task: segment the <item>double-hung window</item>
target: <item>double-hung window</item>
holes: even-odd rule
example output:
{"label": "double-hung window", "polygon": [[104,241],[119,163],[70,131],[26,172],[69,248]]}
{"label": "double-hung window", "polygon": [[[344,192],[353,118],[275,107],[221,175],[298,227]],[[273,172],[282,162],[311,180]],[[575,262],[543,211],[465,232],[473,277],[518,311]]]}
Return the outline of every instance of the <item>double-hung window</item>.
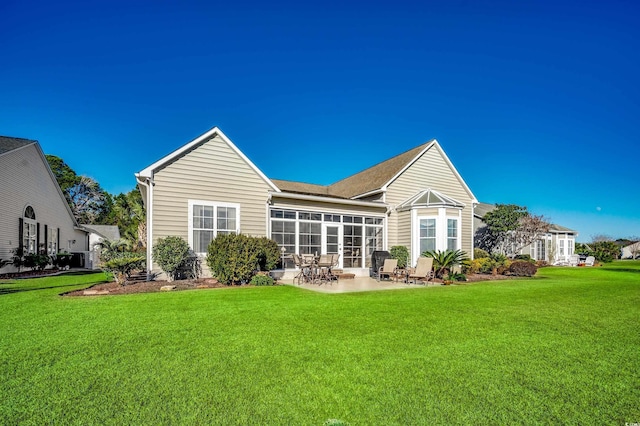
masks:
{"label": "double-hung window", "polygon": [[455,250],[459,249],[458,242],[458,219],[448,218],[447,221],[447,250]]}
{"label": "double-hung window", "polygon": [[189,200],[189,243],[195,253],[202,254],[207,253],[210,242],[219,234],[239,233],[240,215],[240,206],[237,204],[219,203],[206,201],[199,201]]}
{"label": "double-hung window", "polygon": [[424,218],[419,220],[419,256],[425,251],[431,251],[436,249],[436,218]]}

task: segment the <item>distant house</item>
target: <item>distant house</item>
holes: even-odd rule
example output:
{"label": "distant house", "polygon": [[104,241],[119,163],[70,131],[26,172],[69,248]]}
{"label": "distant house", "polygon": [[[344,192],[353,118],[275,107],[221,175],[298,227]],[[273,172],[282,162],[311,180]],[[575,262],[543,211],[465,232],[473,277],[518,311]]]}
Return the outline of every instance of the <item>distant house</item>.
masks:
{"label": "distant house", "polygon": [[[552,223],[548,233],[530,245],[523,248],[520,252],[514,254],[527,254],[536,260],[543,260],[553,264],[565,263],[569,261],[569,257],[574,254],[576,237],[578,236],[578,232],[574,230]],[[474,213],[474,233],[477,237],[478,232],[486,225],[483,220],[484,216],[495,208],[495,204],[477,203]]]}
{"label": "distant house", "polygon": [[621,248],[621,259],[640,259],[640,241],[636,241],[629,244]]}
{"label": "distant house", "polygon": [[[145,203],[147,222],[147,266],[156,273],[158,269],[151,261],[151,249],[156,240],[172,235],[183,237],[198,255],[204,256],[210,241],[220,233],[239,233],[268,237],[276,241],[287,253],[338,254],[341,269],[359,275],[368,275],[372,251],[388,249],[395,245],[405,245],[409,250],[412,264],[425,249],[462,249],[471,255],[473,248],[473,205],[476,199],[437,141],[432,140],[330,185],[322,185],[271,179],[261,171],[216,127],[138,172],[136,178]],[[331,167],[339,167],[340,156],[332,156]],[[308,161],[301,151],[298,161]],[[326,167],[311,162],[309,167]]]}
{"label": "distant house", "polygon": [[101,266],[100,258],[101,248],[99,244],[105,240],[116,241],[120,239],[120,234],[118,226],[112,225],[85,225],[87,224],[81,226],[89,232],[89,248],[90,252],[89,261],[89,267],[93,269],[99,269]]}
{"label": "distant house", "polygon": [[[37,141],[19,138],[0,136],[0,259],[6,260],[12,258],[12,250],[22,248],[25,253],[42,253],[53,255],[63,251],[75,254],[74,258],[75,266],[85,266],[86,257],[88,250],[88,233],[79,227],[74,217]],[[2,272],[13,272],[13,265],[2,268]]]}

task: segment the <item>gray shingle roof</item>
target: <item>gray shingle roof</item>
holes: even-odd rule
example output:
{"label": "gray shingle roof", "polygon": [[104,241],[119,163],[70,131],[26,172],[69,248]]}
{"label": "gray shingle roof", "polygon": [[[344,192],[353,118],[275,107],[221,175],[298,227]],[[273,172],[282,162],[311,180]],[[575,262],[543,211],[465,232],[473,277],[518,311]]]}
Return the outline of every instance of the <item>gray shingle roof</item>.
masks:
{"label": "gray shingle roof", "polygon": [[36,143],[36,141],[22,138],[11,137],[5,136],[0,136],[0,155],[1,155],[14,150],[31,144]]}
{"label": "gray shingle roof", "polygon": [[350,199],[360,195],[380,189],[386,184],[414,159],[423,150],[433,141],[430,141],[389,159],[379,163],[367,169],[327,186],[305,183],[282,180],[270,179],[281,191],[309,195],[325,196],[337,198]]}

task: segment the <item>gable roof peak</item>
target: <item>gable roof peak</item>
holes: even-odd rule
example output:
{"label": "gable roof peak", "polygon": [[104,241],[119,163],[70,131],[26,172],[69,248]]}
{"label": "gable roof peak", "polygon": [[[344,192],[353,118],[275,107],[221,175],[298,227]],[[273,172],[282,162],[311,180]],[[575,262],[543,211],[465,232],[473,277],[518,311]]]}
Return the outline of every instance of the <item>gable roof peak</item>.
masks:
{"label": "gable roof peak", "polygon": [[334,195],[349,198],[354,198],[360,195],[372,192],[383,188],[402,171],[411,164],[431,146],[438,143],[435,139],[429,141],[395,156],[391,158],[378,163],[369,168],[343,179],[329,186],[330,192]]}

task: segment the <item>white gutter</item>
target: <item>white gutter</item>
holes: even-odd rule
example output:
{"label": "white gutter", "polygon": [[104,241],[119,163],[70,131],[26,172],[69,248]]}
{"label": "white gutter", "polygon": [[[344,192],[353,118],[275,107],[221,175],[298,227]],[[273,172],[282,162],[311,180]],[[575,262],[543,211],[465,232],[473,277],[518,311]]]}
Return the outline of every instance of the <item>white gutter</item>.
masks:
{"label": "white gutter", "polygon": [[276,193],[270,192],[271,198],[280,198],[301,200],[310,201],[356,206],[380,208],[388,208],[388,205],[383,203],[377,202],[362,201],[349,199],[342,199],[318,196],[280,192]]}
{"label": "white gutter", "polygon": [[147,224],[146,258],[147,280],[151,280],[152,276],[152,232],[153,206],[152,202],[153,198],[153,185],[154,187],[153,177],[143,177],[136,173],[136,178],[139,183],[147,188],[146,195],[146,226]]}

